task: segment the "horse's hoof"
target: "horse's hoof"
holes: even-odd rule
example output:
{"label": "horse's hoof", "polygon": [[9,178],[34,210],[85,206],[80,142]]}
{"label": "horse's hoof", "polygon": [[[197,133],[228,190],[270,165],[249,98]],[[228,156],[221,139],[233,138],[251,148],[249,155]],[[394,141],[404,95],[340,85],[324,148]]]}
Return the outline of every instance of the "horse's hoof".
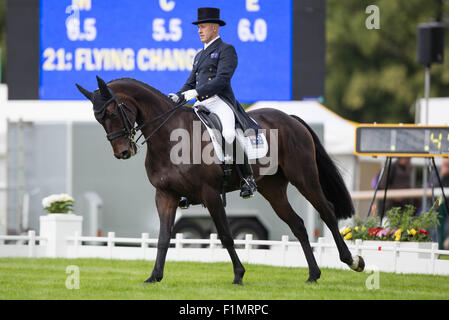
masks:
{"label": "horse's hoof", "polygon": [[142,285],[146,285],[154,283],[159,282],[162,280],[162,277],[156,277],[152,276],[146,280],[142,283]]}
{"label": "horse's hoof", "polygon": [[237,279],[239,280],[234,280],[232,284],[235,285],[243,285],[243,283],[242,279]]}
{"label": "horse's hoof", "polygon": [[351,269],[357,272],[361,272],[363,271],[365,267],[365,263],[362,257],[360,256],[354,256],[353,258],[353,262],[350,266]]}
{"label": "horse's hoof", "polygon": [[306,282],[308,284],[316,284],[318,279],[318,278],[309,277]]}

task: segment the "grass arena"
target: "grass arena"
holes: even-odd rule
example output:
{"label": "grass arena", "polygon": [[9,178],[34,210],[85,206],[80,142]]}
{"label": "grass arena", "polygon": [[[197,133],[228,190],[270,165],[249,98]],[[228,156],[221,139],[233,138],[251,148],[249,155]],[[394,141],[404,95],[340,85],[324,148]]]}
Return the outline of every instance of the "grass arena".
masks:
{"label": "grass arena", "polygon": [[[247,264],[244,285],[240,286],[232,285],[230,276],[232,268],[229,263],[167,262],[165,271],[166,279],[143,287],[142,281],[153,262],[141,260],[126,261],[120,260],[94,259],[0,258],[0,299],[76,300],[107,300],[111,299],[132,300],[148,299],[163,300],[334,300],[449,300],[449,276],[410,275],[381,272],[377,274],[370,272],[354,273],[353,271],[322,268],[322,277],[318,283],[305,283],[309,271],[305,268],[277,267]],[[73,272],[78,268],[79,273]],[[79,279],[73,278],[77,274]]]}
{"label": "grass arena", "polygon": [[[169,318],[174,311],[180,320],[196,315],[214,317],[208,306],[232,301],[231,315],[275,316],[278,310],[263,307],[286,301],[295,307],[294,315],[308,315],[298,301],[305,299],[314,317],[333,311],[349,316],[342,304],[326,311],[323,300],[394,300],[396,310],[402,311],[396,300],[449,300],[449,72],[448,58],[449,0],[378,0],[373,3],[364,0],[214,0],[0,0],[0,302],[19,300],[15,312],[26,311],[24,300],[110,300],[143,300],[148,314]],[[379,306],[355,315],[381,314]],[[414,305],[408,310],[429,312],[433,310]],[[152,312],[151,303],[166,313]],[[317,309],[310,300],[320,300]],[[77,308],[86,315],[91,309]]]}

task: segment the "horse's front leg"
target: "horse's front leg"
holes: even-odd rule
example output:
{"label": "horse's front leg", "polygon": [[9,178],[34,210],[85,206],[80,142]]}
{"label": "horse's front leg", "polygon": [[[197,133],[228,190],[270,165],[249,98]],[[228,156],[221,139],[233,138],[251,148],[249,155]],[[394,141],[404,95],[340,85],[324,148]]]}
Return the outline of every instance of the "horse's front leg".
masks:
{"label": "horse's front leg", "polygon": [[226,215],[222,200],[219,193],[214,190],[210,190],[206,198],[205,204],[213,220],[219,235],[222,244],[227,250],[229,254],[233,264],[234,274],[234,279],[233,284],[242,284],[242,281],[245,270],[241,263],[239,258],[234,247],[234,241],[231,234],[229,224]]}
{"label": "horse's front leg", "polygon": [[151,275],[143,284],[145,284],[162,281],[167,251],[169,247],[177,206],[178,206],[179,198],[168,192],[157,189],[156,192],[156,204],[160,221],[160,228],[157,249],[157,254],[154,268]]}

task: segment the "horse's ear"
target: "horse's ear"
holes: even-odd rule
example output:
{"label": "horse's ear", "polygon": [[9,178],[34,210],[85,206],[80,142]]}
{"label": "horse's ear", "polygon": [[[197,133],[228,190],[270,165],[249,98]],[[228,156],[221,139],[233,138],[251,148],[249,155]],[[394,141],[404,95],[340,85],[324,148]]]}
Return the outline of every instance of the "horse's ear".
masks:
{"label": "horse's ear", "polygon": [[76,86],[81,93],[88,99],[93,103],[93,94],[94,93],[90,92],[79,85],[77,83]]}
{"label": "horse's ear", "polygon": [[102,96],[107,99],[109,99],[112,97],[110,92],[108,88],[106,83],[100,77],[96,76],[98,85],[98,87]]}

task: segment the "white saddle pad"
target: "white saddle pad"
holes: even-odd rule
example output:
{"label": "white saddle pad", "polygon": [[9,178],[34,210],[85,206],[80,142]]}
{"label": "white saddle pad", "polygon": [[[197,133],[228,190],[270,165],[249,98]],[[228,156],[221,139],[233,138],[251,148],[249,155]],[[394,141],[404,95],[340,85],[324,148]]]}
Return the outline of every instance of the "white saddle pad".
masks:
{"label": "white saddle pad", "polygon": [[262,132],[257,134],[251,135],[245,137],[243,132],[239,128],[236,132],[236,138],[239,142],[241,146],[243,146],[245,152],[249,160],[262,158],[267,155],[268,149],[268,144],[264,133]]}
{"label": "white saddle pad", "polygon": [[[263,132],[245,137],[243,131],[237,128],[236,133],[236,138],[241,147],[242,145],[249,160],[257,159],[266,156],[268,149],[268,144],[264,133]],[[215,153],[220,161],[228,161],[232,159],[225,159],[223,153],[221,142],[222,141],[218,141],[213,129],[208,126],[202,119],[198,114],[198,111],[196,107],[193,108],[198,117],[205,126],[208,131],[210,137],[214,148]],[[253,121],[257,122],[253,118]]]}

